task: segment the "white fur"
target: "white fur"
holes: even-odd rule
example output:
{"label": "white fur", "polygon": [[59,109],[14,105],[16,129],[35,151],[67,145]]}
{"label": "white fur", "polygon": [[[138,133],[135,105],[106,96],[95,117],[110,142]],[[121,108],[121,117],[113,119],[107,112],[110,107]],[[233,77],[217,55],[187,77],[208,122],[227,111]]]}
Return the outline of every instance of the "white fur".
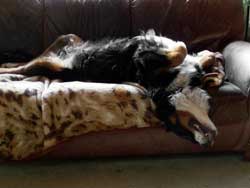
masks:
{"label": "white fur", "polygon": [[[207,113],[210,107],[208,101],[209,97],[203,89],[197,88],[192,89],[188,87],[186,87],[181,91],[177,92],[176,94],[172,95],[170,101],[176,108],[176,110],[185,111],[193,111],[193,113],[196,109],[197,108],[201,108],[198,110],[200,110],[205,113]],[[189,108],[191,107],[194,106],[193,109],[191,109]]]}
{"label": "white fur", "polygon": [[199,59],[201,59],[197,56],[187,55],[183,63],[180,65],[174,68],[175,69],[179,69],[180,71],[175,79],[170,83],[166,89],[166,91],[172,91],[180,89],[178,88],[183,88],[189,85],[191,80],[190,74],[191,75],[195,74],[197,70],[196,71],[195,65],[199,65]]}
{"label": "white fur", "polygon": [[158,50],[161,52],[165,53],[174,48],[180,46],[184,46],[182,47],[186,48],[186,46],[184,42],[179,41],[175,41],[166,37],[160,36],[156,36],[156,34],[154,30],[153,29],[149,29],[151,30],[148,30],[145,36],[138,36],[137,39],[142,40],[147,39],[145,40],[150,40],[154,41],[158,44],[160,44],[163,46]]}
{"label": "white fur", "polygon": [[208,95],[205,91],[199,88],[196,88],[192,89],[189,87],[185,87],[184,89],[171,96],[170,101],[175,107],[177,111],[183,111],[188,112],[194,116],[202,125],[206,126],[215,131],[216,131],[216,127],[215,126],[208,116],[208,112],[210,108],[209,103],[208,101],[210,97]]}

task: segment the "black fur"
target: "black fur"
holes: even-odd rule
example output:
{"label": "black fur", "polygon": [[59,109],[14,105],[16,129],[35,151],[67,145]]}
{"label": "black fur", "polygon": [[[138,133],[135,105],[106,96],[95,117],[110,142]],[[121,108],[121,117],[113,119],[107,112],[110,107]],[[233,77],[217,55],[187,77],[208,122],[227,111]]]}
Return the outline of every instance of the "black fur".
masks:
{"label": "black fur", "polygon": [[160,44],[158,44],[152,40],[139,40],[136,38],[131,39],[125,38],[126,39],[106,40],[95,42],[87,42],[76,48],[63,48],[58,54],[59,58],[66,59],[73,56],[73,60],[71,62],[72,68],[64,69],[63,73],[60,73],[60,79],[62,74],[64,74],[63,79],[67,81],[73,80],[88,81],[110,83],[135,82],[147,88],[151,86],[155,87],[166,86],[171,81],[166,74],[155,74],[154,71],[160,68],[169,66],[171,62],[167,58],[166,56],[157,53]]}

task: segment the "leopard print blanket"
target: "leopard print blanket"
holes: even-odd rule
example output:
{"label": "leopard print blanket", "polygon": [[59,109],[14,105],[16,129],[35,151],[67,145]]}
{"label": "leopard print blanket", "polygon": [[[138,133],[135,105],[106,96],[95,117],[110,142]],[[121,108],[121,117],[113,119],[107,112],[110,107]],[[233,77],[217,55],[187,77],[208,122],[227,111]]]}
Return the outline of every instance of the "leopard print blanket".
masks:
{"label": "leopard print blanket", "polygon": [[70,82],[64,83],[57,80],[52,81],[42,77],[27,77],[20,75],[11,75],[5,74],[0,76],[0,159],[21,160],[35,154],[42,153],[56,145],[75,136],[97,131],[105,131],[115,129],[125,129],[133,127],[141,128],[146,127],[157,126],[161,123],[156,117],[154,111],[154,105],[150,98],[146,96],[145,91],[139,87],[123,84],[107,84],[80,82]]}

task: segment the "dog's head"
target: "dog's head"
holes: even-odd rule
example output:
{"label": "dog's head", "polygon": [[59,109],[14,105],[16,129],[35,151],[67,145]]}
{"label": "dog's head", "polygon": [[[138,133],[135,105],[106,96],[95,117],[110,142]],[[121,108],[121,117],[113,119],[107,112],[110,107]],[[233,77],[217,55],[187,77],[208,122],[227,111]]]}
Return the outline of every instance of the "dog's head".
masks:
{"label": "dog's head", "polygon": [[208,146],[212,145],[217,134],[217,130],[213,122],[209,117],[209,112],[210,108],[209,101],[210,97],[205,90],[200,89],[199,87],[192,87],[188,86],[176,91],[168,91],[164,88],[161,88],[150,90],[150,94],[152,98],[156,105],[156,112],[158,116],[164,123],[167,129],[173,132],[179,136],[186,139],[204,146]]}
{"label": "dog's head", "polygon": [[134,56],[135,61],[140,74],[147,83],[158,83],[161,77],[167,73],[170,68],[175,67],[181,64],[185,58],[187,54],[187,50],[186,46],[183,42],[175,41],[165,37],[161,36],[157,36],[153,30],[149,30],[147,33],[140,35],[135,38],[139,43],[137,50]]}
{"label": "dog's head", "polygon": [[169,92],[175,93],[170,95],[169,99],[170,105],[172,109],[172,113],[168,113],[168,115],[170,122],[169,128],[177,134],[199,144],[204,145],[209,145],[213,144],[215,137],[217,133],[217,129],[209,117],[208,113],[210,108],[209,103],[210,98],[207,92],[211,87],[217,87],[221,85],[224,79],[223,58],[221,54],[208,51],[203,51],[199,53],[194,55],[187,55],[184,61],[180,66],[173,68],[178,71],[178,73],[170,84],[165,88],[166,94]]}
{"label": "dog's head", "polygon": [[197,87],[194,88],[186,87],[185,88],[177,92],[169,97],[169,103],[173,106],[175,110],[169,117],[170,123],[169,128],[177,134],[201,145],[208,146],[213,145],[215,137],[217,134],[217,129],[214,124],[209,117],[208,113],[210,108],[209,103],[210,98],[207,92]]}

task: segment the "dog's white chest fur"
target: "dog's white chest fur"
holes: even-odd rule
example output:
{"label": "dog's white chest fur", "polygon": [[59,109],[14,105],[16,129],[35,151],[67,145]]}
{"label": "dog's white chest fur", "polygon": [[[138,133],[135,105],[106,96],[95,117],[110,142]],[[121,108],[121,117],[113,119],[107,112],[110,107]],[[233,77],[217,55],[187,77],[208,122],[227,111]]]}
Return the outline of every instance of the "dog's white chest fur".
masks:
{"label": "dog's white chest fur", "polygon": [[174,80],[170,83],[166,89],[168,91],[179,90],[177,89],[182,88],[187,86],[190,84],[192,75],[193,75],[197,72],[197,68],[196,70],[195,65],[198,65],[197,60],[198,59],[192,58],[194,57],[188,55],[183,63],[177,67],[175,68],[177,69],[181,70],[180,71]]}

